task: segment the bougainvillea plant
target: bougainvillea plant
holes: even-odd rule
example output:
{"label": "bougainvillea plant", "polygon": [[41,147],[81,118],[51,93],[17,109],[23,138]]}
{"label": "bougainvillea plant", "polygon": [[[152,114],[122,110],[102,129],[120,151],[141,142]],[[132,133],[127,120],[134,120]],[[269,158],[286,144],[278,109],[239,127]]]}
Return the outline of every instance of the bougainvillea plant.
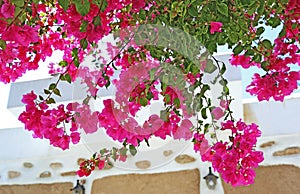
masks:
{"label": "bougainvillea plant", "polygon": [[[35,138],[48,139],[51,145],[66,150],[71,144],[77,144],[80,140],[82,133],[92,134],[102,128],[114,141],[122,143],[123,147],[102,149],[80,165],[78,176],[87,176],[96,168],[103,169],[111,160],[126,161],[127,156],[136,154],[139,145],[153,137],[190,140],[203,161],[210,161],[215,171],[219,172],[223,179],[234,186],[254,183],[255,169],[263,159],[262,152],[255,150],[257,139],[262,135],[256,124],[247,124],[238,118],[234,118],[230,106],[232,99],[224,75],[226,68],[224,61],[219,61],[213,56],[221,45],[225,45],[233,51],[230,61],[232,65],[247,68],[255,66],[265,71],[264,75],[254,74],[252,81],[246,90],[261,101],[273,99],[281,102],[298,87],[299,73],[291,67],[300,65],[299,44],[300,0],[219,0],[171,0],[158,1],[144,0],[0,0],[0,81],[6,83],[13,82],[30,70],[37,70],[41,63],[54,56],[54,52],[59,51],[63,53],[62,61],[48,64],[50,73],[58,80],[41,91],[32,91],[24,95],[22,100],[26,108],[19,116],[19,120],[24,123],[26,130],[32,131]],[[67,104],[57,104],[53,96],[62,96],[59,87],[60,82],[74,83],[78,78],[85,84],[87,96],[82,102],[74,102]],[[140,110],[157,101],[164,103],[160,114],[152,114],[142,124],[135,119]],[[101,101],[104,109],[93,111],[89,101],[101,96],[99,89],[115,86],[115,96]],[[264,33],[267,28],[277,28],[280,32],[275,40],[270,40]],[[210,94],[211,86],[219,84],[222,88],[215,101]],[[224,131],[230,132],[228,139],[219,139],[218,134]],[[114,38],[104,46],[98,43],[110,35]],[[82,65],[86,56],[93,56],[90,66]],[[105,52],[108,58],[100,54]],[[208,80],[207,75],[214,78]]]}

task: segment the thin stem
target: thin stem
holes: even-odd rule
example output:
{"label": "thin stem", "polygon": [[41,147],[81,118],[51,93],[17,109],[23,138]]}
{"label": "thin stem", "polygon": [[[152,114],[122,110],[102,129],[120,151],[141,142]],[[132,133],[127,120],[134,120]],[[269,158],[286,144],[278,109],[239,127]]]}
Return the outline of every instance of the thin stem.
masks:
{"label": "thin stem", "polygon": [[[225,94],[224,96],[225,96],[226,103],[228,103],[228,104],[227,108],[226,108],[229,114],[231,120],[234,121],[234,119],[232,115],[232,111],[230,109],[230,103],[228,97],[230,95]],[[212,57],[217,64],[217,69],[218,67],[219,73],[221,70],[221,69],[219,65],[219,62],[223,62],[218,60],[213,56]],[[225,84],[226,82],[227,81],[221,73],[220,73],[217,75],[222,79]],[[227,87],[227,84],[224,85]]]}
{"label": "thin stem", "polygon": [[106,64],[106,68],[104,72],[105,75],[110,64],[112,64],[117,58],[126,47],[132,39],[134,35],[132,35],[127,42],[126,41],[124,45],[123,45],[119,51],[113,58],[110,62]]}
{"label": "thin stem", "polygon": [[23,14],[24,10],[27,8],[29,0],[28,2],[28,0],[23,3],[25,3],[24,6],[20,11],[11,22],[6,28],[7,31],[16,21],[21,14]]}
{"label": "thin stem", "polygon": [[[50,98],[54,92],[54,91],[57,87],[62,78],[68,71],[71,65],[75,60],[75,58],[74,56],[72,60],[64,72],[60,74],[60,75],[57,81],[56,81],[54,89],[52,90],[45,100],[46,102],[49,98],[50,100]],[[81,47],[78,51],[78,54],[81,50]]]}

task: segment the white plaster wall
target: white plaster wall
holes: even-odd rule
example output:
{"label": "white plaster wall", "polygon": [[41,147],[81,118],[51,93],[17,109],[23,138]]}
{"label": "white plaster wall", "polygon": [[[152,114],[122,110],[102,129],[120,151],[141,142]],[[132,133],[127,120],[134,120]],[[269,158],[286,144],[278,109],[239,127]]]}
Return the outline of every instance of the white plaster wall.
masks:
{"label": "white plaster wall", "polygon": [[300,98],[299,94],[295,94],[286,99],[283,103],[281,102],[272,101],[266,102],[267,101],[261,102],[256,101],[258,100],[245,100],[244,105],[245,113],[245,117],[247,117],[249,121],[247,122],[254,122],[259,125],[263,132],[263,136],[268,136],[284,134],[288,134],[299,133],[300,119],[299,120],[300,110]]}

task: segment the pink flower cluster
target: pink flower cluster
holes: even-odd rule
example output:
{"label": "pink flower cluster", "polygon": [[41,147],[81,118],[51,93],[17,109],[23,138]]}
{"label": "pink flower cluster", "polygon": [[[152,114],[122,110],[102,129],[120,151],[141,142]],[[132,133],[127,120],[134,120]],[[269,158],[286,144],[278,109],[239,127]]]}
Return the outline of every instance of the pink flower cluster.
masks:
{"label": "pink flower cluster", "polygon": [[77,72],[77,77],[82,79],[81,82],[82,84],[86,84],[88,89],[87,90],[87,91],[91,96],[96,97],[97,95],[98,90],[103,87],[107,84],[109,79],[114,73],[115,72],[111,69],[113,68],[108,67],[104,70],[101,71],[92,69],[86,66],[80,66]]}
{"label": "pink flower cluster", "polygon": [[128,113],[124,112],[116,107],[114,101],[110,99],[103,101],[105,107],[99,115],[99,121],[101,126],[105,128],[107,134],[115,140],[122,142],[126,141],[126,143],[136,146],[141,142],[149,139],[153,135],[160,138],[164,139],[168,136],[171,136],[172,132],[174,139],[180,139],[182,138],[187,140],[192,137],[191,129],[193,125],[190,120],[186,119],[181,120],[181,118],[173,112],[169,114],[167,121],[163,121],[158,115],[151,115],[148,120],[147,119],[141,127],[136,120],[128,115]]}
{"label": "pink flower cluster", "polygon": [[113,146],[112,150],[102,149],[100,152],[100,154],[95,153],[90,159],[87,159],[80,163],[80,166],[78,172],[77,170],[77,174],[79,177],[88,176],[97,168],[100,170],[104,169],[107,165],[112,165],[110,162],[109,158],[111,157],[115,161],[119,160],[117,161],[125,162],[127,158],[127,153],[128,149],[125,147],[120,148],[122,149],[114,148]]}
{"label": "pink flower cluster", "polygon": [[[159,93],[156,86],[159,82],[149,80],[150,78],[149,72],[155,68],[158,68],[159,63],[149,56],[147,62],[142,61],[138,52],[129,60],[126,53],[117,61],[116,65],[121,66],[123,70],[120,75],[120,79],[112,81],[116,87],[116,97],[115,101],[111,100],[104,100],[104,108],[100,114],[99,119],[101,126],[105,128],[108,135],[120,142],[126,141],[129,144],[136,146],[142,141],[146,139],[147,140],[153,135],[164,139],[172,134],[175,139],[189,139],[193,136],[190,130],[193,126],[190,120],[186,118],[182,119],[172,111],[166,113],[164,120],[163,120],[157,115],[152,115],[141,125],[133,118],[142,106],[139,100],[144,99],[147,103],[144,105],[150,105],[152,100],[158,100],[159,94],[164,96],[168,95],[169,99],[166,105],[174,106],[174,101],[177,97],[182,103],[184,99],[178,90],[168,86],[164,92]],[[179,108],[181,108],[185,116],[187,116],[185,106],[181,103]],[[138,48],[135,49],[144,53],[143,48]],[[110,47],[110,54],[116,48]],[[148,98],[148,94],[153,97]],[[150,55],[147,52],[146,55]]]}
{"label": "pink flower cluster", "polygon": [[[253,77],[252,83],[247,87],[247,91],[251,94],[257,96],[258,100],[268,100],[273,97],[276,100],[283,101],[285,96],[290,95],[297,87],[297,81],[300,80],[299,72],[290,71],[290,65],[300,65],[299,45],[297,41],[295,42],[290,40],[299,40],[300,9],[297,0],[290,0],[286,7],[286,11],[278,16],[283,22],[285,32],[282,37],[275,38],[273,49],[267,48],[264,45],[259,48],[259,54],[262,54],[262,61],[265,65],[264,70],[266,71],[266,75],[261,76],[257,73]],[[261,65],[253,61],[252,62],[252,57],[243,55],[232,55],[231,64],[236,66],[241,65],[244,69],[253,66],[261,67]],[[255,28],[250,27],[250,31],[255,38]]]}
{"label": "pink flower cluster", "polygon": [[[72,36],[79,40],[86,38],[90,42],[97,42],[101,39],[111,31],[111,27],[108,25],[112,22],[112,18],[107,17],[107,12],[101,12],[98,6],[94,4],[91,4],[89,13],[85,16],[83,16],[79,13],[78,13],[74,4],[71,5],[66,12],[56,3],[56,16],[58,20],[58,24],[64,24],[64,30],[70,38]],[[99,20],[100,22],[99,24],[95,24],[94,20]],[[84,29],[82,28],[83,22],[86,22]]]}
{"label": "pink flower cluster", "polygon": [[121,105],[125,112],[127,112],[134,116],[141,107],[140,100],[142,98],[146,99],[147,95],[152,95],[154,100],[158,100],[158,95],[159,93],[155,87],[159,83],[156,81],[151,84],[149,73],[151,69],[159,66],[158,61],[152,60],[149,56],[149,60],[146,62],[139,59],[140,55],[135,55],[136,60],[128,61],[125,56],[121,57],[121,61],[116,64],[121,66],[123,71],[121,73],[118,80],[114,80],[113,83],[115,84],[117,92],[116,93],[116,101]]}
{"label": "pink flower cluster", "polygon": [[269,100],[272,96],[276,100],[283,101],[285,96],[289,95],[299,87],[297,83],[300,79],[300,71],[290,71],[289,65],[295,64],[300,65],[300,54],[296,52],[299,50],[299,45],[285,42],[285,38],[276,38],[275,41],[275,45],[273,50],[270,56],[264,59],[269,62],[267,67],[269,71],[263,77],[258,74],[254,74],[251,84],[245,89],[251,94],[257,96],[258,100]]}
{"label": "pink flower cluster", "polygon": [[[74,113],[71,109],[72,105],[68,105],[66,110],[63,105],[59,105],[57,108],[49,109],[48,105],[44,102],[36,104],[37,95],[33,92],[23,95],[22,101],[26,106],[26,110],[20,114],[18,119],[25,124],[25,129],[33,132],[33,138],[50,139],[50,144],[56,147],[59,147],[64,150],[69,148],[70,141],[71,143],[76,144],[80,141],[80,136],[77,125],[72,118]],[[71,123],[70,134],[68,135],[66,130],[63,125],[67,123]]]}
{"label": "pink flower cluster", "polygon": [[230,61],[231,64],[235,66],[239,66],[240,65],[244,68],[246,69],[252,66],[255,66],[260,67],[260,64],[253,61],[252,62],[252,57],[247,56],[243,55],[232,55]]}
{"label": "pink flower cluster", "polygon": [[95,169],[97,166],[99,170],[103,169],[105,165],[105,161],[104,160],[90,159],[91,160],[86,160],[81,163],[80,164],[79,171],[78,169],[77,174],[79,177],[88,176],[89,176],[94,169],[95,171]]}
{"label": "pink flower cluster", "polygon": [[227,121],[222,124],[222,130],[230,130],[233,134],[229,137],[229,141],[215,143],[213,146],[209,146],[208,143],[203,134],[198,133],[194,134],[194,147],[195,151],[199,151],[201,155],[203,161],[208,161],[212,162],[212,165],[215,170],[220,173],[220,174],[224,180],[234,186],[254,184],[255,173],[254,168],[258,167],[258,164],[264,160],[262,151],[255,151],[255,147],[257,142],[257,138],[261,136],[261,133],[257,125],[254,124],[248,125],[241,121],[239,121],[236,123],[232,121]]}
{"label": "pink flower cluster", "polygon": [[[26,106],[26,110],[20,114],[18,119],[25,124],[25,129],[33,132],[33,137],[43,139],[49,139],[52,146],[58,147],[64,150],[69,148],[70,143],[77,144],[80,140],[80,134],[78,129],[81,128],[87,133],[92,133],[96,132],[99,127],[98,115],[98,111],[92,112],[89,106],[84,104],[74,103],[69,103],[65,108],[62,104],[55,108],[50,109],[48,105],[44,101],[37,103],[37,95],[33,92],[23,95],[22,101]],[[66,130],[68,126],[69,130]]]}
{"label": "pink flower cluster", "polygon": [[[85,16],[80,15],[77,11],[74,4],[70,5],[66,12],[56,1],[54,8],[43,4],[25,3],[23,11],[26,16],[28,21],[23,25],[19,25],[18,20],[12,20],[15,14],[15,5],[8,1],[4,1],[0,9],[0,33],[1,41],[5,41],[5,45],[0,50],[0,81],[7,83],[14,81],[29,70],[36,70],[39,66],[39,62],[44,61],[47,57],[52,56],[53,50],[60,50],[64,52],[63,60],[67,62],[69,66],[62,68],[57,68],[54,64],[50,64],[50,74],[61,73],[67,71],[73,80],[75,80],[77,67],[73,63],[74,59],[72,55],[72,49],[80,47],[80,40],[87,39],[87,48],[90,48],[90,43],[93,42],[95,43],[108,34],[111,30],[110,24],[119,19],[121,27],[128,27],[131,15],[121,10],[125,7],[132,5],[131,12],[137,12],[141,8],[145,6],[145,1],[128,0],[124,1],[118,1],[110,0],[105,11],[100,11],[99,7],[91,2],[89,13]],[[79,50],[78,55],[79,59],[78,63],[82,62],[84,51]],[[82,30],[83,22],[87,22],[86,26]],[[28,10],[32,10],[30,13],[26,13]],[[33,23],[28,26],[27,23]]]}
{"label": "pink flower cluster", "polygon": [[257,95],[258,100],[260,101],[264,100],[268,100],[272,97],[276,100],[283,101],[285,96],[287,96],[291,94],[294,90],[298,88],[297,82],[300,78],[299,72],[291,71],[293,72],[273,72],[262,77],[258,74],[254,74],[252,83],[248,86],[247,87],[246,91],[253,95]]}
{"label": "pink flower cluster", "polygon": [[37,61],[39,61],[40,57],[33,47],[31,43],[35,43],[39,40],[37,28],[25,24],[21,26],[13,23],[8,22],[14,17],[15,13],[15,6],[8,1],[4,1],[1,7],[0,12],[0,33],[1,41],[5,41],[5,46],[0,47],[0,81],[5,83],[9,83],[12,81],[14,81],[21,76],[28,70],[34,70],[38,68]]}
{"label": "pink flower cluster", "polygon": [[[69,37],[63,37],[62,32],[56,31],[50,26],[57,25],[54,21],[58,19],[53,15],[52,11],[43,4],[39,4],[37,5],[33,3],[30,8],[33,10],[32,17],[27,19],[38,19],[34,25],[19,25],[16,19],[15,23],[11,23],[7,22],[6,18],[11,18],[14,14],[15,6],[7,2],[1,6],[0,21],[0,30],[1,40],[5,42],[5,47],[0,48],[0,81],[7,83],[14,81],[29,70],[35,70],[38,68],[41,61],[45,61],[46,57],[51,56],[54,50],[60,50],[64,52],[64,60],[70,63],[73,60],[71,55],[72,49],[79,46],[79,40],[70,41]],[[73,64],[65,68],[68,68],[68,72],[73,79],[76,74],[76,68]],[[50,73],[53,74],[62,71],[55,70],[51,67]],[[46,21],[42,15],[45,13],[50,14]],[[82,60],[82,52],[79,52],[79,59]]]}

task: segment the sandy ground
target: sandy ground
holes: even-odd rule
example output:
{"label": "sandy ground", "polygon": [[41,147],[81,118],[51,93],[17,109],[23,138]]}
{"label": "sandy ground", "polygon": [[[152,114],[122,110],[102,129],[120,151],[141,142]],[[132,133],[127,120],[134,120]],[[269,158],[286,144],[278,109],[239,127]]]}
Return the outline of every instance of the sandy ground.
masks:
{"label": "sandy ground", "polygon": [[263,166],[259,167],[256,171],[257,175],[254,184],[246,187],[238,187],[234,188],[231,186],[223,182],[223,186],[225,194],[300,194],[300,168],[292,165],[279,165],[275,166]]}
{"label": "sandy ground", "polygon": [[51,184],[42,184],[22,185],[1,185],[0,188],[0,194],[71,194],[70,189],[73,188],[73,183],[55,183]]}
{"label": "sandy ground", "polygon": [[167,173],[149,174],[134,174],[114,176],[107,177],[100,179],[95,180],[93,184],[92,190],[92,194],[186,194],[200,194],[200,173],[198,169],[193,170],[189,170],[174,172]]}

